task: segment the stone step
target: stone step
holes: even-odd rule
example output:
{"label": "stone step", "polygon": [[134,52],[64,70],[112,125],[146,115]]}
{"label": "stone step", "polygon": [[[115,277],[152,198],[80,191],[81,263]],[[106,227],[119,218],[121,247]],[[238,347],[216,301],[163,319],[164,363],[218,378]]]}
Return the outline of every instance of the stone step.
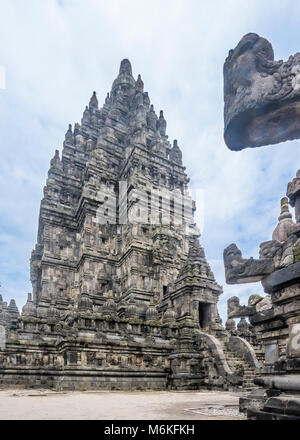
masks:
{"label": "stone step", "polygon": [[244,358],[237,356],[228,356],[225,352],[225,357],[229,359],[232,359],[244,362],[246,362]]}

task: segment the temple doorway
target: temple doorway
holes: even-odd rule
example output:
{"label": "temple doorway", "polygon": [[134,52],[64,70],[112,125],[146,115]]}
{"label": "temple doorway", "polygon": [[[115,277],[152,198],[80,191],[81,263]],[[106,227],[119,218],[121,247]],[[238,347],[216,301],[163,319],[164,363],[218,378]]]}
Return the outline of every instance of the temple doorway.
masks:
{"label": "temple doorway", "polygon": [[210,321],[211,311],[211,304],[209,303],[199,302],[199,324],[201,329],[203,329],[207,327]]}

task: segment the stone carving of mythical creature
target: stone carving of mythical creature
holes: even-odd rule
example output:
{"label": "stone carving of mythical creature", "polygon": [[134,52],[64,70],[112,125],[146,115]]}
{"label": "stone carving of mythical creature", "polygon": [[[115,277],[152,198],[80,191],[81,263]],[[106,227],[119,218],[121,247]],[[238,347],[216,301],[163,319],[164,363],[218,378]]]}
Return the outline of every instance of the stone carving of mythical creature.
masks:
{"label": "stone carving of mythical creature", "polygon": [[255,259],[251,257],[250,259],[243,259],[241,252],[235,244],[232,244],[225,249],[223,254],[225,270],[226,280],[228,284],[244,283],[255,282],[262,280],[265,276],[271,273],[274,269],[274,263],[272,258]]}
{"label": "stone carving of mythical creature", "polygon": [[[241,318],[253,315],[255,312],[255,304],[263,298],[258,295],[253,295],[249,298],[248,305],[249,306],[244,306],[240,305],[240,301],[238,297],[235,296],[228,299],[227,304],[227,310],[228,318],[229,320],[235,318]],[[255,299],[254,301],[254,297],[256,297]]]}
{"label": "stone carving of mythical creature", "polygon": [[233,150],[239,150],[249,147],[257,147],[299,138],[300,134],[299,104],[300,98],[300,53],[290,56],[287,62],[274,61],[274,54],[272,46],[267,40],[254,33],[249,33],[243,37],[235,49],[230,51],[224,65],[224,136],[227,146]]}

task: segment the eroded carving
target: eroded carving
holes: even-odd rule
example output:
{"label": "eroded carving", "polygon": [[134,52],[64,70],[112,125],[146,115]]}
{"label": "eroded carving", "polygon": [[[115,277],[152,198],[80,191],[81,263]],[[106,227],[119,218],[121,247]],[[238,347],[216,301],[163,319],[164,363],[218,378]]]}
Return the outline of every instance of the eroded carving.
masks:
{"label": "eroded carving", "polygon": [[300,98],[300,52],[290,57],[286,62],[274,60],[274,54],[272,46],[267,40],[254,33],[249,33],[243,37],[235,49],[230,51],[224,65],[224,99],[225,103],[224,114],[224,136],[227,146],[233,150],[239,150],[249,147],[257,147],[300,138],[299,102]]}

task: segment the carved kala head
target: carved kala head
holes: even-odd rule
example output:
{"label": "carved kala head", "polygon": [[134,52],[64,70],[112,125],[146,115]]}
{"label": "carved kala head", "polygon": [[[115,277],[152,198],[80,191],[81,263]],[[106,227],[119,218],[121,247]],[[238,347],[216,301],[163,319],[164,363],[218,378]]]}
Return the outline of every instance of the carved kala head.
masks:
{"label": "carved kala head", "polygon": [[236,245],[236,244],[233,243],[226,248],[223,253],[224,262],[225,268],[230,268],[233,266],[235,266],[235,262],[237,262],[241,261],[242,257],[242,253],[241,252]]}
{"label": "carved kala head", "polygon": [[257,147],[299,138],[300,134],[300,53],[289,58],[287,62],[279,61],[274,61],[274,54],[272,46],[267,40],[254,33],[249,33],[243,37],[235,49],[230,51],[224,65],[224,138],[228,147],[233,150],[239,150],[249,147]]}
{"label": "carved kala head", "polygon": [[240,306],[240,301],[238,297],[234,296],[230,298],[229,298],[227,302],[227,312],[228,316],[233,312],[235,312]]}
{"label": "carved kala head", "polygon": [[236,94],[239,87],[247,87],[251,85],[255,79],[255,75],[257,71],[260,72],[271,73],[272,71],[268,72],[267,63],[274,60],[274,54],[271,44],[265,39],[258,36],[257,34],[251,33],[245,35],[235,49],[230,51],[224,66],[224,88],[225,94]]}

